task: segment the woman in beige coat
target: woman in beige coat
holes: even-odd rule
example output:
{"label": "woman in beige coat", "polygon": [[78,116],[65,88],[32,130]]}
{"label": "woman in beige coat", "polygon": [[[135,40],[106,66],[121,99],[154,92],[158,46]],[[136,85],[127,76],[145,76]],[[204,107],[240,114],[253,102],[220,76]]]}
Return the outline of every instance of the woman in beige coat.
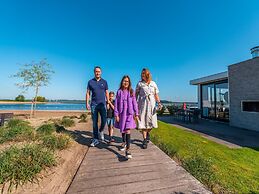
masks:
{"label": "woman in beige coat", "polygon": [[138,128],[142,130],[143,138],[143,149],[146,149],[149,141],[149,134],[152,129],[158,127],[157,120],[157,116],[156,111],[158,106],[159,110],[162,106],[158,93],[159,93],[159,90],[156,83],[152,80],[151,74],[149,70],[145,68],[142,70],[141,77],[141,81],[138,82],[136,89],[136,95],[139,111],[139,117]]}

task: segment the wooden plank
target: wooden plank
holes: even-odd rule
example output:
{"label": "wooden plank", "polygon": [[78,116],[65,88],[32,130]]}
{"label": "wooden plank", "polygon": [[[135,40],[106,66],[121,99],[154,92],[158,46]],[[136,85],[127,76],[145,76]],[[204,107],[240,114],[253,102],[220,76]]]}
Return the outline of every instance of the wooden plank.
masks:
{"label": "wooden plank", "polygon": [[[94,148],[90,148],[75,177],[70,187],[67,192],[68,194],[81,193],[113,194],[120,193],[118,194],[137,193],[172,193],[176,192],[189,193],[210,193],[206,188],[180,166],[157,147],[154,144],[150,143],[148,149],[144,150],[139,147],[140,145],[141,135],[138,131],[134,130],[132,132],[132,138],[134,142],[131,146],[131,151],[134,159],[128,160],[125,159],[125,153],[118,150],[120,143],[119,141],[117,143],[111,144],[102,143]],[[116,139],[119,140],[120,134],[115,130]]]}

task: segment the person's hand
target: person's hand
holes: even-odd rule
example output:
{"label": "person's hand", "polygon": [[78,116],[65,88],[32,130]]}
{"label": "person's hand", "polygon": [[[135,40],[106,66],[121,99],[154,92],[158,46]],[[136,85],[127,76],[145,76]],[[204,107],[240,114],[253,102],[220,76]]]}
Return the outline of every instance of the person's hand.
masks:
{"label": "person's hand", "polygon": [[158,110],[161,110],[163,106],[161,102],[159,103],[158,104]]}
{"label": "person's hand", "polygon": [[90,110],[90,106],[87,102],[86,107],[87,108],[85,109]]}
{"label": "person's hand", "polygon": [[134,116],[134,120],[140,120],[140,116],[135,114]]}
{"label": "person's hand", "polygon": [[119,120],[119,116],[116,116],[115,118],[117,123],[118,121],[119,123],[120,118]]}

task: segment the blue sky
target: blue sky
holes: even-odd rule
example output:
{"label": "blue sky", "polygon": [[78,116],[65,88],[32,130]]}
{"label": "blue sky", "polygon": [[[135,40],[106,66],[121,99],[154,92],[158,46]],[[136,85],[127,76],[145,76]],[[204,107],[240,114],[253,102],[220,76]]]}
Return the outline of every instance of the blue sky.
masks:
{"label": "blue sky", "polygon": [[[165,0],[154,1],[150,0],[97,0],[93,1],[81,0],[22,0],[0,0],[0,99],[7,98],[15,98],[21,91],[13,84],[17,81],[9,76],[19,70],[19,65],[47,58],[56,73],[54,75],[49,86],[41,89],[39,94],[51,99],[84,99],[87,81],[93,76],[93,68],[96,64],[103,68],[103,77],[107,80],[111,90],[117,90],[121,78],[125,73],[131,76],[134,87],[139,79],[141,69],[146,66],[151,70],[153,77],[160,89],[161,98],[174,101],[197,101],[196,86],[189,86],[189,80],[227,70],[228,65],[251,58],[249,48],[259,45],[259,0],[224,0],[220,1],[200,0],[187,0],[183,1]],[[24,95],[29,98],[33,95],[31,90]]]}

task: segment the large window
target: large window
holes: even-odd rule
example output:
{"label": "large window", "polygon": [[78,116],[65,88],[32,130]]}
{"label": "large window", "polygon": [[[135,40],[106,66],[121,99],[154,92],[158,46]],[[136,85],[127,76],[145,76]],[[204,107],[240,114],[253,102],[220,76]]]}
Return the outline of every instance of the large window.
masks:
{"label": "large window", "polygon": [[242,103],[242,107],[243,111],[252,112],[259,112],[259,101],[243,101]]}
{"label": "large window", "polygon": [[202,105],[202,116],[206,118],[216,119],[219,120],[228,121],[229,119],[229,111],[228,88],[228,84],[227,80],[221,82],[202,85],[201,89]]}
{"label": "large window", "polygon": [[204,117],[213,118],[215,117],[215,109],[214,88],[214,84],[209,84],[207,85],[202,85],[202,112]]}
{"label": "large window", "polygon": [[216,118],[220,120],[229,120],[229,96],[228,87],[228,83],[218,83],[220,84],[215,84],[216,96]]}

